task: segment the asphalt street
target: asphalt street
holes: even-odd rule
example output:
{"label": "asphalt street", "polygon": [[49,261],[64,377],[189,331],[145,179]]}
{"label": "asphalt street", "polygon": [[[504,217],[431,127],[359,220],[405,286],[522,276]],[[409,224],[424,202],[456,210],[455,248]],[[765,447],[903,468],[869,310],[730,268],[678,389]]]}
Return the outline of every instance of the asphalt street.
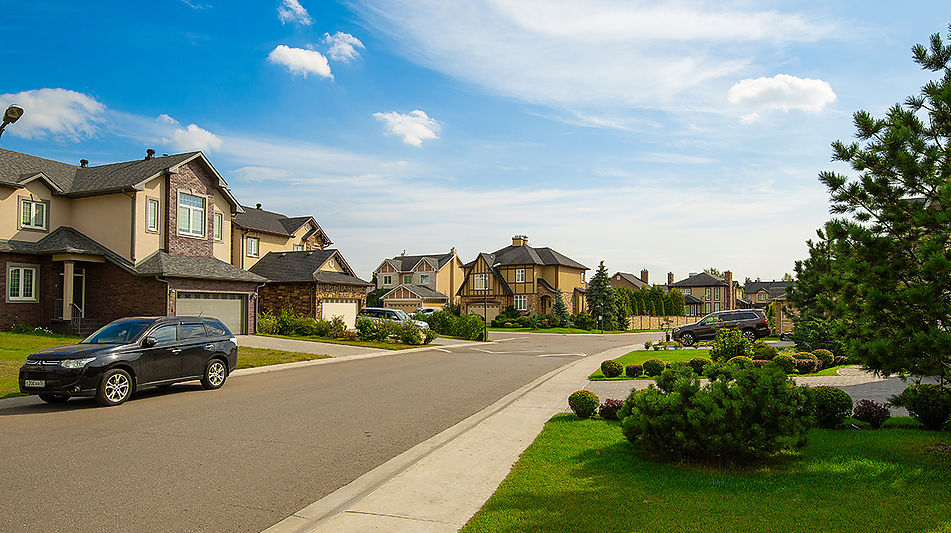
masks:
{"label": "asphalt street", "polygon": [[61,406],[45,405],[36,398],[0,400],[0,450],[2,454],[0,531],[260,531],[417,444],[446,429],[534,379],[573,360],[618,346],[642,344],[651,334],[611,335],[520,335],[493,334],[498,343],[445,347],[230,378],[220,391],[203,391],[197,383],[179,384],[166,391],[142,391],[121,407],[100,408],[91,400],[75,399]]}

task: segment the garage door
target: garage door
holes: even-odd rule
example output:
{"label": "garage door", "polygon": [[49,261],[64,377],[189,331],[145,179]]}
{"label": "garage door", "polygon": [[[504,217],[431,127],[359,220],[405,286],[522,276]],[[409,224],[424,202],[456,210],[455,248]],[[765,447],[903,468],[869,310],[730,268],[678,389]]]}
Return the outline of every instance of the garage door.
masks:
{"label": "garage door", "polygon": [[478,304],[470,304],[467,309],[470,314],[475,314],[481,317],[485,314],[487,317],[487,321],[490,322],[498,315],[500,311],[498,305],[490,304],[486,306]]}
{"label": "garage door", "polygon": [[194,316],[213,317],[222,321],[234,334],[246,334],[246,299],[245,295],[231,294],[183,292],[179,292],[176,301],[176,316]]}
{"label": "garage door", "polygon": [[359,300],[341,299],[321,299],[322,319],[326,320],[330,320],[335,316],[342,316],[344,321],[348,328],[355,328],[355,322],[358,311],[359,304]]}

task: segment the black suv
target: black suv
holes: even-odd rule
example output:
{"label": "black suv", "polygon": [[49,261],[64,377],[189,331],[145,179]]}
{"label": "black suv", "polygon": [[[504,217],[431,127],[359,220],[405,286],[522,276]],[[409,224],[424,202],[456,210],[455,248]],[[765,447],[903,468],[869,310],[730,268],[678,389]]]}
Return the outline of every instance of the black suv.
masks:
{"label": "black suv", "polygon": [[199,379],[206,389],[219,389],[237,365],[237,340],[224,324],[217,319],[196,317],[148,317],[120,319],[110,323],[79,343],[43,350],[29,356],[19,373],[20,392],[38,395],[42,400],[52,403],[66,402],[71,396],[93,396],[103,406],[119,405],[128,399],[134,390],[148,386],[166,387],[178,382]]}
{"label": "black suv", "polygon": [[698,340],[704,340],[713,339],[719,329],[724,328],[736,329],[742,332],[743,336],[751,342],[768,335],[770,331],[767,318],[762,310],[756,309],[743,309],[739,310],[721,311],[707,315],[695,323],[673,328],[672,333],[673,340],[681,341],[685,346],[690,346]]}

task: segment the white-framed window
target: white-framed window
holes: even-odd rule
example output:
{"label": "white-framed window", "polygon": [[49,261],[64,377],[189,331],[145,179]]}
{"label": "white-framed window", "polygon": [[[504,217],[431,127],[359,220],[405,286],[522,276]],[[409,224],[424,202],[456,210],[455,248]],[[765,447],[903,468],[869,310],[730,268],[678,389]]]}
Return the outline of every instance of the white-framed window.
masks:
{"label": "white-framed window", "polygon": [[430,282],[430,275],[428,274],[421,274],[420,277],[420,284],[423,285],[428,285]]}
{"label": "white-framed window", "polygon": [[334,268],[334,261],[332,257],[328,262],[328,266],[331,268]]}
{"label": "white-framed window", "polygon": [[413,278],[412,274],[407,274],[402,276],[402,283],[405,284],[412,284],[412,280]]}
{"label": "white-framed window", "polygon": [[718,287],[714,289],[714,300],[720,300],[721,298],[721,289]]}
{"label": "white-framed window", "polygon": [[47,219],[47,203],[42,201],[34,201],[27,199],[21,199],[21,227],[24,228],[45,230],[48,228]]}
{"label": "white-framed window", "polygon": [[516,310],[523,311],[527,310],[527,296],[523,295],[519,296],[518,295],[514,297],[514,305]]}
{"label": "white-framed window", "polygon": [[147,199],[146,216],[147,221],[146,226],[147,231],[154,232],[158,232],[159,218],[159,200],[152,198]]}
{"label": "white-framed window", "polygon": [[682,293],[685,295],[691,295],[691,289],[689,288],[683,288],[685,289],[681,289]]}
{"label": "white-framed window", "polygon": [[518,283],[524,283],[525,281],[525,269],[523,268],[517,268],[515,272],[515,282]]}
{"label": "white-framed window", "polygon": [[707,302],[705,305],[705,314],[709,314],[711,311],[711,303]]}
{"label": "white-framed window", "polygon": [[214,213],[213,222],[213,230],[214,240],[219,242],[223,240],[223,213]]}
{"label": "white-framed window", "polygon": [[304,246],[301,244],[296,244],[294,245],[293,246],[293,251],[302,251],[304,250]]}
{"label": "white-framed window", "polygon": [[259,239],[256,237],[247,237],[246,242],[246,253],[248,257],[259,257]]}
{"label": "white-framed window", "polygon": [[761,301],[765,301],[766,299],[766,294],[760,293],[758,296],[758,300]]}
{"label": "white-framed window", "polygon": [[179,234],[193,236],[204,237],[205,233],[205,204],[206,200],[204,197],[188,194],[183,192],[179,192],[178,221],[178,230]]}
{"label": "white-framed window", "polygon": [[473,290],[487,290],[487,274],[481,273],[483,274],[475,274],[473,277]]}
{"label": "white-framed window", "polygon": [[[710,300],[711,298],[711,290],[710,288],[706,288],[705,291],[705,298],[706,300]],[[709,308],[709,303],[708,306]]]}
{"label": "white-framed window", "polygon": [[34,265],[21,265],[9,264],[7,271],[7,285],[8,289],[7,296],[8,301],[15,302],[34,302],[38,300],[37,293],[37,274],[38,268]]}
{"label": "white-framed window", "polygon": [[715,312],[720,311],[721,307],[719,302],[715,302],[714,305],[714,310]]}
{"label": "white-framed window", "polygon": [[581,281],[584,282],[585,282],[585,279],[586,275],[585,271],[582,271],[581,274]]}
{"label": "white-framed window", "polygon": [[383,283],[384,285],[388,285],[393,283],[392,279],[392,275],[384,275],[383,278]]}

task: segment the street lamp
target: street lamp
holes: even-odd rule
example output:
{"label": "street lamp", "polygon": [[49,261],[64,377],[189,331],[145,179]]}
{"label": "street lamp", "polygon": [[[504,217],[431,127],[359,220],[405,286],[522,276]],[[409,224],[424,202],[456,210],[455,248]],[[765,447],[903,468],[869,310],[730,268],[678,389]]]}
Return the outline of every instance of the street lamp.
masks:
{"label": "street lamp", "polygon": [[24,112],[23,108],[14,104],[9,106],[6,110],[3,116],[2,123],[0,126],[0,137],[8,123],[10,124],[14,123],[22,116]]}

